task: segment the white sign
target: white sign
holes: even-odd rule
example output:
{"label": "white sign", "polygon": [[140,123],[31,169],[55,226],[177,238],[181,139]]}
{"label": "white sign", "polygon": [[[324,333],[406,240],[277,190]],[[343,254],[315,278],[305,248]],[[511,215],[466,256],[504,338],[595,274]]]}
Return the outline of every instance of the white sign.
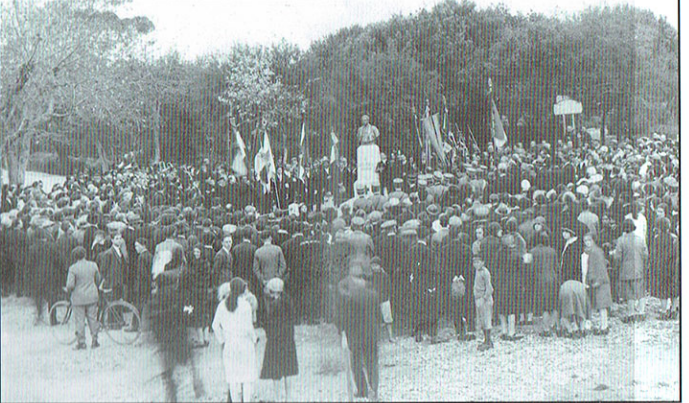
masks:
{"label": "white sign", "polygon": [[562,99],[554,105],[554,115],[558,116],[561,115],[566,115],[581,114],[583,110],[582,104],[581,103],[571,99]]}

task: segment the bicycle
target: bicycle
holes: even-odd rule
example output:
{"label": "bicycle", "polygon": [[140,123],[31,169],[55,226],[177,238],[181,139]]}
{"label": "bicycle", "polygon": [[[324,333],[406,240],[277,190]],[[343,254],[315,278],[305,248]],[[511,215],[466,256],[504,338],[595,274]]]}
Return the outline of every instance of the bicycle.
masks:
{"label": "bicycle", "polygon": [[[103,297],[113,291],[100,289],[99,306],[97,317],[99,332],[102,331],[117,344],[126,345],[134,343],[140,336],[141,319],[137,308],[131,304],[121,299],[113,301],[108,301]],[[67,345],[75,343],[77,339],[74,320],[72,320],[72,305],[69,299],[56,302],[50,309],[49,315],[56,318],[55,323],[50,325],[51,333],[60,344]],[[66,288],[62,290],[67,292]]]}

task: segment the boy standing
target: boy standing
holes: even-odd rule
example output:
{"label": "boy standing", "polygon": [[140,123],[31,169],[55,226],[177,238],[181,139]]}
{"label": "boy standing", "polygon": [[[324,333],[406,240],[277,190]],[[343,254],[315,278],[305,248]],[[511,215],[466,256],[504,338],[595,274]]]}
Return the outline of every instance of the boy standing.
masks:
{"label": "boy standing", "polygon": [[476,308],[476,324],[477,330],[483,329],[484,335],[484,342],[478,346],[478,351],[484,351],[493,348],[493,344],[490,338],[490,332],[492,327],[493,295],[493,290],[490,273],[485,266],[482,256],[478,255],[474,255],[473,260],[473,265],[476,271],[476,275],[474,285],[474,296]]}

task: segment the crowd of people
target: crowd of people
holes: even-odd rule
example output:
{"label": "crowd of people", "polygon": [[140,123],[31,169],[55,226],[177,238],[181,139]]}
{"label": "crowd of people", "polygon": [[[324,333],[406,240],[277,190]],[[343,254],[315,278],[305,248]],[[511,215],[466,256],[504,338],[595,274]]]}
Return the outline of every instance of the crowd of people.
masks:
{"label": "crowd of people", "polygon": [[[623,322],[642,320],[648,315],[644,302],[649,294],[662,300],[661,320],[679,317],[679,166],[677,141],[657,135],[609,144],[560,142],[553,151],[548,143],[521,144],[467,154],[463,162],[458,153],[444,169],[423,168],[397,151],[383,157],[378,169],[380,180],[370,191],[356,181],[356,166],[342,158],[332,163],[325,157],[302,169],[295,161],[277,167],[277,177],[268,187],[250,177],[234,175],[226,164],[191,166],[157,164],[142,168],[126,163],[106,173],[73,175],[46,194],[40,182],[28,187],[2,187],[1,293],[34,297],[39,320],[46,306],[61,298],[71,264],[84,260],[96,263],[105,288],[145,312],[155,288],[153,258],[157,245],[174,240],[184,251],[169,267],[185,266],[180,272],[181,306],[190,307],[184,323],[195,330],[194,345],[209,345],[211,328],[219,341],[232,336],[222,325],[223,319],[247,310],[235,294],[246,289],[256,297],[257,324],[283,335],[290,332],[274,321],[276,309],[295,323],[331,322],[347,333],[359,395],[377,391],[377,349],[367,335],[384,322],[388,338],[409,333],[420,343],[426,334],[435,341],[441,316],[453,323],[460,341],[472,339],[475,331],[484,331],[480,350],[492,348],[490,333],[495,317],[503,340],[514,341],[523,337],[518,327],[536,325],[540,336],[582,337],[591,333],[604,336],[609,330],[608,312],[614,302],[626,304]],[[233,301],[218,304],[218,287],[230,282]],[[293,308],[274,307],[275,294],[283,289]],[[296,372],[296,362],[279,374]],[[351,310],[362,313],[353,324]]]}

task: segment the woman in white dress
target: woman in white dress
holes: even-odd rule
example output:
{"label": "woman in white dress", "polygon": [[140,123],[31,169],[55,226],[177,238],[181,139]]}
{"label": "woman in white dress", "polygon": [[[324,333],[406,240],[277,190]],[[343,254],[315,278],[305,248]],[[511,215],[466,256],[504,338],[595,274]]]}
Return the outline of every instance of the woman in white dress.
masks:
{"label": "woman in white dress", "polygon": [[252,401],[254,394],[254,389],[258,376],[256,349],[258,338],[253,326],[251,305],[243,296],[247,291],[246,282],[240,278],[234,278],[230,283],[230,294],[218,305],[212,326],[216,338],[222,346],[224,370],[232,401],[237,402],[245,402]]}

